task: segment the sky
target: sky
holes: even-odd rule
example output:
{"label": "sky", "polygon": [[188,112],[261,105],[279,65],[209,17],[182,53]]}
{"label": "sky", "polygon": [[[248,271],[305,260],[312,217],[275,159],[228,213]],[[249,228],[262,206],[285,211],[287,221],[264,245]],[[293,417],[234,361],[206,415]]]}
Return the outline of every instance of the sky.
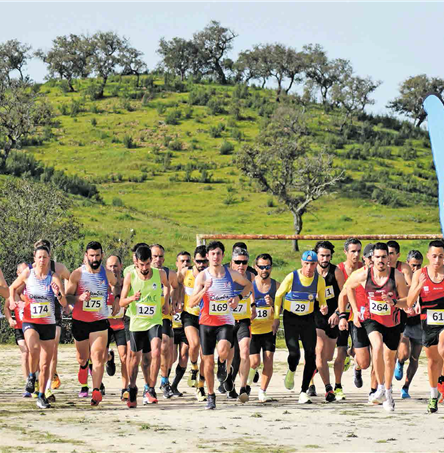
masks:
{"label": "sky", "polygon": [[[213,19],[238,33],[229,57],[235,60],[239,52],[261,43],[282,43],[300,50],[304,44],[318,43],[327,51],[329,58],[342,58],[350,60],[357,76],[369,76],[384,83],[373,94],[376,104],[369,109],[374,113],[387,114],[386,104],[398,95],[399,85],[408,77],[420,74],[444,78],[444,71],[442,22],[444,17],[444,3],[408,2],[357,2],[192,2],[124,2],[78,2],[74,3],[64,2],[0,3],[2,22],[0,29],[0,43],[13,38],[32,45],[33,49],[49,50],[53,39],[57,36],[71,34],[92,34],[98,31],[113,31],[128,38],[133,46],[142,51],[149,69],[154,69],[160,59],[156,52],[160,37],[168,39],[175,37],[190,39],[194,33],[202,29]],[[43,81],[46,74],[46,65],[34,58],[27,67],[27,73],[37,82]]]}

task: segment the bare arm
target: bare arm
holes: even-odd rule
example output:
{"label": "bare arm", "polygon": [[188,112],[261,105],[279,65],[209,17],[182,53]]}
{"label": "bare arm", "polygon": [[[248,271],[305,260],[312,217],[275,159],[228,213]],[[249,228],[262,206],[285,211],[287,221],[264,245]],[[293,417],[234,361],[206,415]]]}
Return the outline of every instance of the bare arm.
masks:
{"label": "bare arm", "polygon": [[6,299],[8,298],[9,294],[9,289],[7,283],[1,270],[0,268],[0,296],[1,296]]}
{"label": "bare arm", "polygon": [[354,316],[353,317],[353,321],[357,328],[361,326],[359,319],[359,311],[357,307],[356,296],[356,288],[365,284],[367,272],[367,268],[362,268],[362,269],[351,274],[352,275],[348,278],[346,287],[347,289],[347,297],[353,311]]}
{"label": "bare arm", "polygon": [[204,271],[198,274],[195,280],[195,283],[193,293],[190,297],[188,303],[191,308],[197,306],[204,295],[212,284],[212,279],[206,279]]}
{"label": "bare arm", "polygon": [[126,307],[132,302],[140,299],[140,295],[141,297],[140,291],[136,292],[133,296],[129,297],[128,298],[128,294],[131,288],[131,273],[129,273],[125,276],[124,281],[122,287],[121,294],[121,298],[120,296],[119,303],[120,307]]}
{"label": "bare arm", "polygon": [[418,298],[423,287],[426,281],[426,278],[422,272],[418,271],[413,275],[412,282],[412,283],[409,289],[407,300],[407,305],[408,307],[412,307],[418,299]]}
{"label": "bare arm", "polygon": [[16,292],[18,288],[25,285],[26,281],[30,274],[31,270],[28,268],[23,271],[12,284],[9,288],[9,307],[12,311],[15,308],[16,304]]}
{"label": "bare arm", "polygon": [[405,279],[406,284],[409,288],[410,287],[412,283],[412,279],[413,275],[412,271],[410,267],[407,263],[402,263],[401,267],[401,271]]}
{"label": "bare arm", "polygon": [[81,301],[88,300],[90,297],[90,293],[87,291],[78,296],[76,294],[78,283],[79,283],[81,274],[80,269],[76,269],[70,276],[68,284],[66,290],[66,295],[67,301],[71,309],[72,309],[76,302]]}
{"label": "bare arm", "polygon": [[62,307],[66,307],[67,305],[67,300],[65,296],[65,291],[61,280],[58,274],[54,273],[52,276],[52,279],[51,286],[53,290],[55,296],[59,302],[62,306]]}
{"label": "bare arm", "polygon": [[110,285],[112,294],[114,295],[114,299],[112,307],[112,311],[111,315],[114,316],[118,313],[120,309],[119,300],[121,296],[121,288],[116,276],[111,271],[107,270],[106,269],[106,273],[109,284]]}
{"label": "bare arm", "polygon": [[161,280],[163,287],[163,291],[164,303],[162,309],[162,313],[166,315],[170,314],[170,291],[171,291],[170,287],[170,283],[165,271],[161,269],[160,268],[159,272]]}

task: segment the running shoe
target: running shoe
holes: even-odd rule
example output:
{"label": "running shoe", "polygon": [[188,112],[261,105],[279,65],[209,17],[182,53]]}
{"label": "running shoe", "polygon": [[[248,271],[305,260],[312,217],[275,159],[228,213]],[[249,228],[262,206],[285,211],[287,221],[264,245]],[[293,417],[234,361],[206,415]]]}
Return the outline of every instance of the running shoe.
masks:
{"label": "running shoe", "polygon": [[207,401],[207,395],[206,395],[204,387],[198,387],[200,388],[196,388],[196,397],[198,401],[199,402],[203,402]]}
{"label": "running shoe", "polygon": [[220,382],[225,382],[227,378],[227,375],[226,360],[223,362],[218,361],[217,378]]}
{"label": "running shoe", "polygon": [[174,396],[174,394],[172,390],[169,382],[168,382],[161,386],[161,389],[163,393],[163,398],[168,399],[169,399]]}
{"label": "running shoe", "polygon": [[212,410],[216,409],[216,395],[214,394],[209,394],[208,397],[207,404],[205,409],[210,410]]}
{"label": "running shoe", "polygon": [[106,371],[109,376],[114,376],[116,371],[115,359],[115,355],[113,350],[110,350],[109,353],[111,357],[111,359],[106,362]]}
{"label": "running shoe", "polygon": [[89,374],[92,378],[93,370],[93,365],[91,360],[89,360],[88,365]]}
{"label": "running shoe", "polygon": [[298,403],[301,404],[311,404],[312,402],[309,397],[307,393],[301,391],[299,397]]}
{"label": "running shoe", "polygon": [[309,397],[313,397],[317,396],[316,388],[314,384],[313,384],[311,385],[310,385],[308,389],[307,394]]}
{"label": "running shoe", "polygon": [[37,397],[38,399],[38,394],[40,393],[36,391],[31,394],[32,398],[36,399]]}
{"label": "running shoe", "polygon": [[87,383],[88,379],[88,367],[82,368],[83,367],[79,367],[78,376],[78,380],[81,385],[85,385]]}
{"label": "running shoe", "polygon": [[268,401],[268,396],[267,398],[266,392],[261,389],[259,389],[258,394],[258,398],[259,402],[264,403]]}
{"label": "running shoe", "polygon": [[294,382],[295,372],[288,370],[285,378],[284,381],[285,388],[288,390],[292,390],[294,387]]}
{"label": "running shoe", "polygon": [[173,397],[183,397],[183,393],[179,391],[177,387],[171,386],[171,389],[173,393]]}
{"label": "running shoe", "polygon": [[129,393],[128,389],[122,389],[121,392],[121,401],[127,401],[129,398]]}
{"label": "running shoe", "polygon": [[337,401],[345,400],[346,398],[345,394],[344,393],[342,388],[338,388],[334,390],[334,393]]}
{"label": "running shoe", "polygon": [[403,370],[404,364],[402,364],[397,360],[395,369],[394,374],[395,379],[399,381],[403,378]]}
{"label": "running shoe", "polygon": [[37,401],[36,403],[38,408],[42,409],[46,409],[51,407],[51,406],[48,401],[44,396],[39,396],[37,397]]}
{"label": "running shoe", "polygon": [[253,383],[257,383],[259,381],[260,375],[258,370],[257,369],[253,379]]}
{"label": "running shoe", "polygon": [[198,370],[191,369],[189,378],[188,379],[188,386],[191,387],[196,387],[197,376]]}
{"label": "running shoe", "polygon": [[348,368],[349,370],[351,364],[351,360],[350,356],[347,355],[344,362],[344,366],[343,370],[344,372],[348,371]]}
{"label": "running shoe", "polygon": [[129,392],[127,391],[129,395],[128,399],[127,400],[127,404],[128,408],[136,408],[137,406],[137,393],[138,391],[137,386],[133,388],[129,387]]}
{"label": "running shoe", "polygon": [[233,400],[237,400],[237,399],[239,396],[234,387],[230,392],[227,392],[227,399]]}
{"label": "running shoe", "polygon": [[249,401],[249,396],[247,392],[246,387],[241,387],[240,390],[238,398],[241,403],[245,403]]}
{"label": "running shoe", "polygon": [[148,388],[144,393],[143,399],[143,403],[144,405],[149,404],[157,404],[158,402],[157,395],[154,388],[152,388],[148,387]]}
{"label": "running shoe", "polygon": [[226,394],[227,393],[226,391],[223,383],[221,383],[218,388],[217,391],[218,389],[218,393],[222,394]]}
{"label": "running shoe", "polygon": [[228,373],[226,378],[223,384],[226,391],[229,392],[233,389],[234,385],[233,378],[233,367],[231,367],[230,372],[231,373]]}
{"label": "running shoe", "polygon": [[25,391],[22,395],[23,398],[31,398],[32,396],[33,395],[29,392]]}
{"label": "running shoe", "polygon": [[401,390],[401,398],[404,399],[409,399],[412,397],[409,395],[408,388],[403,388]]}
{"label": "running shoe", "polygon": [[385,400],[385,390],[378,390],[370,395],[369,396],[369,402],[371,402],[373,404],[382,404]]}
{"label": "running shoe", "polygon": [[81,398],[87,398],[88,396],[88,388],[87,386],[83,386],[80,391],[78,395],[80,399]]}
{"label": "running shoe", "polygon": [[444,395],[444,383],[443,383],[438,380],[437,389],[438,387],[438,392],[442,395]]}
{"label": "running shoe", "polygon": [[26,391],[33,394],[36,389],[36,378],[35,374],[30,374],[28,377],[27,382],[25,388]]}
{"label": "running shoe", "polygon": [[251,393],[251,388],[248,384],[246,387],[246,391],[248,395],[249,397]]}
{"label": "running shoe", "polygon": [[100,391],[103,397],[104,395],[105,397],[105,385],[104,387],[103,381],[100,386]]}
{"label": "running shoe", "polygon": [[395,409],[395,404],[392,393],[391,392],[388,394],[386,394],[386,401],[383,402],[383,407],[386,411],[391,412],[393,412]]}
{"label": "running shoe", "polygon": [[91,401],[91,406],[98,406],[99,404],[102,400],[102,394],[100,390],[101,389],[93,389]]}
{"label": "running shoe", "polygon": [[53,378],[51,384],[51,388],[54,390],[56,390],[60,388],[61,384],[60,378],[59,377],[57,373],[56,373]]}
{"label": "running shoe", "polygon": [[430,398],[428,403],[427,410],[430,413],[436,413],[438,410],[438,401],[439,395],[438,398]]}
{"label": "running shoe", "polygon": [[56,398],[54,394],[52,393],[51,389],[48,388],[45,393],[45,397],[49,403],[54,403],[56,400]]}
{"label": "running shoe", "polygon": [[251,368],[250,368],[247,382],[250,386],[253,382],[253,380],[255,376],[257,371],[255,369]]}
{"label": "running shoe", "polygon": [[336,401],[336,398],[335,393],[331,387],[325,394],[325,398],[326,402],[332,402]]}
{"label": "running shoe", "polygon": [[356,365],[355,365],[353,369],[354,375],[354,384],[357,388],[361,388],[363,385],[362,374],[362,370],[357,368]]}

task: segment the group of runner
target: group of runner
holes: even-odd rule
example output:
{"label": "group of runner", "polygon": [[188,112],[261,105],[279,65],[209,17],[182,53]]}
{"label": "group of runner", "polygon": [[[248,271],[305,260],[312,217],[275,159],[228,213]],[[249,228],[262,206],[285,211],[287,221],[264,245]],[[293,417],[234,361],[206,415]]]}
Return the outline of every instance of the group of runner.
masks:
{"label": "group of runner", "polygon": [[[143,377],[143,404],[157,404],[156,385],[160,374],[160,389],[164,398],[181,397],[179,385],[190,362],[188,385],[195,388],[196,398],[210,409],[216,408],[216,392],[244,403],[250,399],[252,382],[260,380],[258,398],[260,402],[269,401],[267,390],[272,377],[277,332],[282,319],[288,355],[288,369],[283,383],[288,390],[294,389],[295,373],[301,357],[300,341],[304,350],[305,362],[298,402],[307,405],[316,394],[315,376],[318,372],[325,388],[325,401],[330,402],[346,399],[342,384],[342,375],[350,365],[350,356],[354,359],[354,385],[359,388],[363,387],[362,370],[372,367],[369,402],[382,405],[388,412],[395,409],[392,388],[393,376],[402,381],[405,361],[409,361],[401,398],[410,398],[409,387],[418,367],[418,361],[423,345],[427,356],[430,391],[428,412],[437,412],[439,397],[443,394],[444,320],[444,243],[438,240],[430,242],[427,253],[428,264],[423,268],[423,255],[417,250],[409,251],[406,264],[399,261],[400,249],[398,242],[367,244],[361,256],[362,243],[351,237],[344,244],[345,260],[336,266],[332,262],[334,247],[330,241],[321,241],[301,255],[301,268],[292,272],[280,283],[272,278],[273,258],[266,252],[251,260],[245,243],[234,243],[230,262],[225,263],[225,246],[218,241],[196,247],[193,256],[185,250],[176,255],[176,271],[165,266],[165,249],[159,244],[138,243],[132,249],[133,264],[123,269],[122,258],[116,255],[105,257],[101,244],[94,241],[87,244],[82,265],[70,273],[64,264],[52,261],[50,242],[42,240],[34,244],[34,262],[17,265],[17,279],[8,287],[0,270],[0,295],[5,298],[4,313],[15,334],[22,358],[22,367],[26,382],[24,397],[35,396],[40,409],[48,408],[55,399],[53,391],[61,386],[57,370],[57,346],[60,338],[62,313],[72,314],[72,332],[77,350],[79,397],[91,397],[91,406],[97,406],[105,395],[104,372],[112,376],[116,373],[115,354],[110,348],[111,340],[115,341],[121,365],[121,398],[130,409],[138,405],[138,372],[140,366]],[[335,350],[334,373],[335,386],[331,385],[328,361],[332,361]],[[174,379],[170,382],[172,368],[175,361]],[[88,384],[89,374],[92,382],[91,396]],[[259,376],[261,358],[264,366]],[[238,392],[235,382],[239,373]]]}

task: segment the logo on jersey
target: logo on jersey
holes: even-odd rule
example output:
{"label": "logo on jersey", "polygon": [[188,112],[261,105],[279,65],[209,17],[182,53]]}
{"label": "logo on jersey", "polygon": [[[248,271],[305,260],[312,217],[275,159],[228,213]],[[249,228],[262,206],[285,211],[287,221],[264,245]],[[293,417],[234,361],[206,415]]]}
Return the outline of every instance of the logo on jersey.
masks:
{"label": "logo on jersey", "polygon": [[157,284],[155,283],[152,284],[152,289],[155,290],[157,289]]}
{"label": "logo on jersey", "polygon": [[427,286],[425,286],[423,287],[424,291],[428,292],[429,291],[429,287]]}
{"label": "logo on jersey", "polygon": [[315,297],[311,294],[309,294],[308,297],[309,300],[313,300],[314,298]]}

